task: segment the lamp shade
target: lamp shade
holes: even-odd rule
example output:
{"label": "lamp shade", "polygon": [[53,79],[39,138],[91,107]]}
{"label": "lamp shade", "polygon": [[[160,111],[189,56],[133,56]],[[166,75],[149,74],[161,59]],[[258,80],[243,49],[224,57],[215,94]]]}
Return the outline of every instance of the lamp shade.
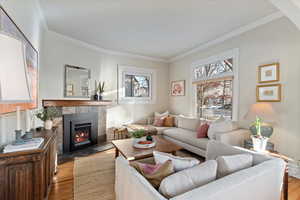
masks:
{"label": "lamp shade", "polygon": [[6,35],[0,34],[0,103],[10,103],[27,102],[31,101],[30,91],[28,85],[27,69],[26,65],[25,54],[25,48],[22,42],[14,38],[10,37]]}
{"label": "lamp shade", "polygon": [[267,103],[257,103],[252,105],[247,113],[244,117],[245,119],[250,120],[255,120],[257,116],[258,117],[260,118],[264,121],[269,122],[275,122],[276,120],[276,114],[271,104]]}

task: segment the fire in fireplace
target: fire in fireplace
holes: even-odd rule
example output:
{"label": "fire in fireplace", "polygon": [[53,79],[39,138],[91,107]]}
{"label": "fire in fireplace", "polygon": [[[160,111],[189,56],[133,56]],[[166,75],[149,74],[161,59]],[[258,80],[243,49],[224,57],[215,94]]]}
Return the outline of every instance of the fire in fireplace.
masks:
{"label": "fire in fireplace", "polygon": [[98,114],[96,113],[81,113],[77,114],[71,114],[65,115],[63,116],[64,120],[64,138],[63,145],[64,153],[84,148],[91,145],[97,144],[98,130]]}

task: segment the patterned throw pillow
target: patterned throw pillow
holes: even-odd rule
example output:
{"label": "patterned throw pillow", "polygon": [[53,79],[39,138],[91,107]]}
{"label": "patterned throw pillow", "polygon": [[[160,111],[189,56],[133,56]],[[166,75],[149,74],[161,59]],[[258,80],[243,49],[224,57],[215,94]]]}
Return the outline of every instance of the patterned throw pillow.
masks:
{"label": "patterned throw pillow", "polygon": [[162,164],[158,164],[154,165],[138,162],[135,162],[131,163],[132,168],[133,167],[142,175],[152,184],[154,188],[158,189],[162,180],[166,177],[174,173],[173,164],[172,166],[172,161],[168,160]]}
{"label": "patterned throw pillow", "polygon": [[169,116],[165,118],[164,123],[164,127],[174,127],[174,117]]}
{"label": "patterned throw pillow", "polygon": [[206,122],[205,124],[203,124],[197,128],[197,138],[207,138],[208,136],[208,132],[209,126]]}
{"label": "patterned throw pillow", "polygon": [[164,120],[165,122],[166,117],[156,117],[154,120],[153,126],[162,127],[164,124]]}

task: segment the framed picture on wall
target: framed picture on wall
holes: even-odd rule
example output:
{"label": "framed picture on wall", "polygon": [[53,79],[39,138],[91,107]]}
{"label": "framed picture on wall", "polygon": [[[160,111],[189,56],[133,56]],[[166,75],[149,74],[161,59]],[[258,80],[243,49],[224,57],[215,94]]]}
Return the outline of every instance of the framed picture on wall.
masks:
{"label": "framed picture on wall", "polygon": [[258,84],[256,93],[257,101],[258,102],[280,102],[281,100],[281,84],[272,84],[270,85],[259,85]]}
{"label": "framed picture on wall", "polygon": [[38,98],[38,52],[31,43],[19,27],[15,23],[12,18],[8,15],[4,9],[0,5],[0,33],[7,36],[11,37],[20,41],[24,44],[24,52],[26,61],[25,65],[28,79],[29,88],[31,96],[30,102],[20,103],[0,104],[0,114],[14,112],[16,111],[17,106],[21,106],[21,110],[29,109],[33,109],[37,108]]}
{"label": "framed picture on wall", "polygon": [[258,82],[261,83],[266,83],[275,82],[279,81],[280,77],[280,67],[279,69],[280,64],[278,63],[273,63],[271,64],[263,65],[258,67]]}
{"label": "framed picture on wall", "polygon": [[172,81],[171,86],[171,96],[185,96],[185,80],[181,80],[177,81]]}

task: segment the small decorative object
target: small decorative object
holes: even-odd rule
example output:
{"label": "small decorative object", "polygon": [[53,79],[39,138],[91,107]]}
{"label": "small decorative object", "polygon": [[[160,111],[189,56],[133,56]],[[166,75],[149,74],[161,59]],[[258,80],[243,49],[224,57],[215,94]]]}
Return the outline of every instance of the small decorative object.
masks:
{"label": "small decorative object", "polygon": [[266,83],[275,82],[279,81],[280,75],[279,66],[281,65],[278,63],[274,63],[270,64],[264,65],[258,67],[258,82],[261,83]]}
{"label": "small decorative object", "polygon": [[276,115],[271,105],[267,103],[256,103],[258,104],[253,104],[244,118],[247,119],[256,119],[253,123],[250,128],[252,134],[251,139],[252,137],[253,146],[254,151],[263,152],[266,150],[267,143],[273,132],[273,128],[270,124],[263,123],[263,118],[269,122],[273,122],[275,118]]}
{"label": "small decorative object", "polygon": [[49,108],[45,108],[40,111],[36,114],[36,117],[44,122],[44,128],[47,130],[51,130],[53,125],[53,120],[54,118],[59,116],[59,114],[56,108],[54,107],[47,107]]}
{"label": "small decorative object", "polygon": [[174,96],[185,96],[185,80],[181,80],[179,81],[172,81],[171,86],[171,95]]}
{"label": "small decorative object", "polygon": [[257,86],[257,90],[256,94],[257,102],[280,102],[281,100],[281,84],[273,84],[271,85],[259,85]]}
{"label": "small decorative object", "polygon": [[147,141],[153,141],[153,137],[150,135],[149,134],[146,138]]}
{"label": "small decorative object", "polygon": [[104,91],[105,82],[102,82],[102,84],[100,80],[98,84],[96,80],[95,83],[95,91],[94,100],[99,101],[101,101],[103,99],[103,95]]}
{"label": "small decorative object", "polygon": [[140,141],[135,143],[132,145],[136,148],[145,149],[154,147],[156,144],[156,142],[154,141]]}

